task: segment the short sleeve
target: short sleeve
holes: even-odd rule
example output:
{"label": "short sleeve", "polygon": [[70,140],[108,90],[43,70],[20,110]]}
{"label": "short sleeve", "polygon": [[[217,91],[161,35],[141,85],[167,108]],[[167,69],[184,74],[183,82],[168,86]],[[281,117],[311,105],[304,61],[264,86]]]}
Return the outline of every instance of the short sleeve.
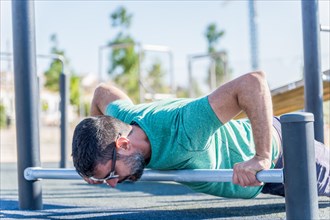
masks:
{"label": "short sleeve", "polygon": [[132,114],[131,109],[133,105],[131,101],[127,100],[117,100],[111,103],[107,106],[105,114],[119,119],[126,123],[130,124],[135,116],[135,114]]}

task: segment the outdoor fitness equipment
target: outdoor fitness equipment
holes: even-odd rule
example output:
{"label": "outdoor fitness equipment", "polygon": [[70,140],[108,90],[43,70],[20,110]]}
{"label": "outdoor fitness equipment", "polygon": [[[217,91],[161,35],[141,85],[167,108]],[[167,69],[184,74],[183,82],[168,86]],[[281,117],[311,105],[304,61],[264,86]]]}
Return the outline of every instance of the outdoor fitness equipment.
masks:
{"label": "outdoor fitness equipment", "polygon": [[[304,218],[311,219],[318,219],[318,202],[316,179],[316,169],[314,160],[315,156],[314,147],[313,124],[314,116],[310,113],[294,113],[281,116],[284,162],[285,166],[284,169],[276,169],[261,171],[257,173],[257,179],[262,182],[280,183],[284,183],[285,189],[285,195],[287,219],[300,219]],[[173,170],[167,171],[147,170],[146,169],[140,181],[165,181],[188,182],[232,182],[233,170],[229,169],[215,170],[207,170],[197,169],[195,170]],[[74,169],[57,169],[53,168],[47,169],[39,167],[29,167],[24,170],[24,178],[29,181],[34,181],[42,179],[82,179]]]}
{"label": "outdoor fitness equipment", "polygon": [[[232,182],[233,170],[229,169],[209,170],[205,169],[183,170],[179,170],[159,171],[155,170],[145,169],[140,181],[164,181],[187,182],[201,182],[201,180],[204,182]],[[83,179],[78,174],[75,169],[48,169],[37,167],[30,167],[25,169],[24,174],[25,179],[29,180],[48,179]],[[259,181],[262,182],[283,183],[284,179],[282,169],[272,169],[258,172],[256,176]]]}
{"label": "outdoor fitness equipment", "polygon": [[[27,0],[13,0],[12,4],[14,55],[16,110],[16,120],[18,155],[18,161],[19,205],[20,209],[36,210],[43,208],[42,199],[41,181],[27,180],[24,177],[24,170],[29,167],[40,167],[39,136],[39,126],[37,86],[36,68],[34,6],[34,2]],[[287,219],[318,219],[318,209],[316,179],[316,171],[314,158],[314,128],[313,124],[314,118],[312,114],[308,113],[298,113],[294,114],[288,114],[281,117],[284,158],[285,167],[284,172],[285,195]],[[317,15],[317,0],[311,0],[309,1],[302,1],[303,7],[303,11],[308,9],[310,5],[314,12],[308,13],[303,13],[303,17],[312,17]],[[319,99],[319,96],[315,97],[306,94],[306,99]],[[305,64],[305,77],[310,74]],[[321,76],[321,74],[315,74],[312,78]],[[304,37],[304,41],[312,41],[305,37]],[[305,84],[305,88],[312,86],[309,84]],[[312,58],[318,60],[318,56]],[[316,38],[311,39],[318,41]]]}

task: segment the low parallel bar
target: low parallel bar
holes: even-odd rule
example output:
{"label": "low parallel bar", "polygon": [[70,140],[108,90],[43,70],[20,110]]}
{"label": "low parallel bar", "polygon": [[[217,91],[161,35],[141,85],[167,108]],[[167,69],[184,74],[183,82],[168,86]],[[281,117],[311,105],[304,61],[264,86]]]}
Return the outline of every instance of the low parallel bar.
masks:
{"label": "low parallel bar", "polygon": [[[140,181],[163,181],[186,182],[232,182],[233,169],[208,170],[204,169],[186,170],[179,170],[161,171],[155,170],[145,169]],[[81,179],[81,178],[74,169],[66,169],[33,167],[25,168],[24,174],[25,180],[52,179]],[[261,171],[257,173],[257,178],[260,182],[271,183],[283,183],[284,181],[283,169],[272,169],[268,170]]]}

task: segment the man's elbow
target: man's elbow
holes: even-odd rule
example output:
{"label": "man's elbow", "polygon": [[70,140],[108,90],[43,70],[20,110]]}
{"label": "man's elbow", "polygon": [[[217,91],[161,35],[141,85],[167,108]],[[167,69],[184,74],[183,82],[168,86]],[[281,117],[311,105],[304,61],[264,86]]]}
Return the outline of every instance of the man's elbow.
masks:
{"label": "man's elbow", "polygon": [[263,90],[268,88],[267,78],[266,77],[266,73],[262,71],[256,71],[246,74],[246,76],[244,81],[245,85],[247,83],[248,88],[258,89],[262,89]]}
{"label": "man's elbow", "polygon": [[96,88],[94,92],[93,98],[93,101],[97,102],[96,103],[96,104],[99,103],[100,99],[101,101],[103,97],[104,99],[104,96],[108,94],[108,96],[110,92],[109,91],[109,86],[108,86],[104,83],[100,83]]}
{"label": "man's elbow", "polygon": [[264,82],[266,81],[266,73],[264,71],[258,70],[260,71],[255,71],[247,74],[247,76],[249,79],[250,80],[251,80],[257,83]]}

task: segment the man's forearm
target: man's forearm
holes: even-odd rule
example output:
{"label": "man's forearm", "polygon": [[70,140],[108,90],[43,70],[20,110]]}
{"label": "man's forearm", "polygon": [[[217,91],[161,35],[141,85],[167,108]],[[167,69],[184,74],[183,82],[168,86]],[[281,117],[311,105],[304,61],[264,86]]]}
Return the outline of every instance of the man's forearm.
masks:
{"label": "man's forearm", "polygon": [[255,113],[247,113],[251,122],[253,134],[256,150],[256,156],[267,159],[271,159],[272,151],[271,146],[272,130],[271,125],[272,114],[270,113],[265,109],[265,112],[262,113],[264,114],[258,115]]}
{"label": "man's forearm", "polygon": [[255,79],[253,77],[249,79],[257,81],[252,83],[253,87],[249,86],[249,82],[247,81],[246,88],[243,84],[243,89],[241,93],[238,94],[238,100],[239,104],[245,112],[250,120],[253,132],[253,135],[256,148],[256,155],[263,158],[270,159],[272,154],[271,150],[272,126],[272,115],[273,117],[271,95],[267,83],[263,74],[254,75]]}
{"label": "man's forearm", "polygon": [[256,150],[256,155],[249,160],[234,165],[233,183],[243,186],[255,186],[263,184],[256,179],[256,173],[261,170],[270,168],[272,151],[271,145],[272,121],[272,105],[270,92],[263,72],[258,71],[246,74],[223,85],[211,93],[208,98],[211,106],[220,121],[224,124],[233,118],[243,110],[247,115],[251,122]]}

